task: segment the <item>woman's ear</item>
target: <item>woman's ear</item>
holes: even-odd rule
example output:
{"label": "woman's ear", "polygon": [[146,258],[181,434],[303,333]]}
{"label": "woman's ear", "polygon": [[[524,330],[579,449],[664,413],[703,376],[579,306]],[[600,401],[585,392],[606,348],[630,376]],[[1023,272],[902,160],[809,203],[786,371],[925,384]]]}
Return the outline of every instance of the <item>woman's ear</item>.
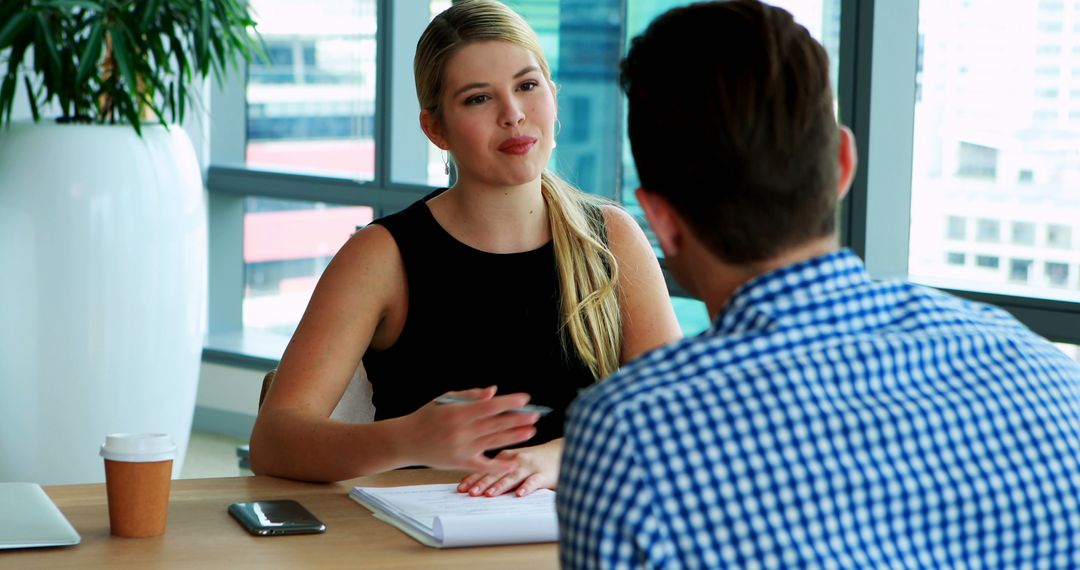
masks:
{"label": "woman's ear", "polygon": [[431,112],[423,109],[420,113],[420,125],[423,131],[429,140],[438,147],[443,150],[448,150],[449,146],[443,134],[442,126],[439,120],[434,117]]}

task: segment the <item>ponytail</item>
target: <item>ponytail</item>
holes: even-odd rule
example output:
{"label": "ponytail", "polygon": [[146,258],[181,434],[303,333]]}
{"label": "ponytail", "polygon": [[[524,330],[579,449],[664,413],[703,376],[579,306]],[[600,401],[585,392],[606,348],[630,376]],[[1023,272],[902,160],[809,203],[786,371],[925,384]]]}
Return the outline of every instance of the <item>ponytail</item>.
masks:
{"label": "ponytail", "polygon": [[564,350],[569,353],[573,350],[588,367],[597,379],[605,378],[618,368],[622,344],[621,319],[617,286],[618,270],[616,260],[607,243],[601,200],[579,191],[553,173],[545,171],[541,179],[542,192],[547,205],[561,294],[561,307]]}

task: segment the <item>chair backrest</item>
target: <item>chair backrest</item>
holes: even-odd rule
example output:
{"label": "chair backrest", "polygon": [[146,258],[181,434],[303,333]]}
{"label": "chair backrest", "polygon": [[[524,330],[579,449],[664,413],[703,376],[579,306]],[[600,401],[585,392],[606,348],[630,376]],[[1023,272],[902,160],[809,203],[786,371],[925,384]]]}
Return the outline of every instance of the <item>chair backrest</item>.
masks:
{"label": "chair backrest", "polygon": [[277,372],[276,369],[272,369],[264,376],[258,402],[260,409],[269,391]]}
{"label": "chair backrest", "polygon": [[[355,372],[346,391],[332,413],[330,418],[338,420],[362,423],[374,422],[374,410],[371,384],[361,363]],[[262,406],[275,378],[277,370],[272,368],[264,377],[259,398],[259,409]]]}

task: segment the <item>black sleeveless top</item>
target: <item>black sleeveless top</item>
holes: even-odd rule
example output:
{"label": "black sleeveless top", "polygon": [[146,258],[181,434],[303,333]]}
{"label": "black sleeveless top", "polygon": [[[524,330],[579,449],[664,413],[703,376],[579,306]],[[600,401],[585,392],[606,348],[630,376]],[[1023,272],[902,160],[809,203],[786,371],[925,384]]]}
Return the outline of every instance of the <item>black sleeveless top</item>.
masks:
{"label": "black sleeveless top", "polygon": [[376,421],[411,413],[444,392],[497,385],[499,394],[529,392],[532,403],[552,407],[554,411],[536,422],[537,435],[519,445],[536,445],[562,436],[565,410],[581,389],[595,382],[592,373],[571,348],[569,355],[564,351],[560,337],[560,294],[552,242],[528,252],[505,254],[483,252],[457,241],[438,224],[425,202],[445,190],[436,191],[402,211],[373,222],[384,226],[395,239],[404,263],[409,294],[406,320],[397,342],[384,351],[369,349],[362,359],[372,387]]}

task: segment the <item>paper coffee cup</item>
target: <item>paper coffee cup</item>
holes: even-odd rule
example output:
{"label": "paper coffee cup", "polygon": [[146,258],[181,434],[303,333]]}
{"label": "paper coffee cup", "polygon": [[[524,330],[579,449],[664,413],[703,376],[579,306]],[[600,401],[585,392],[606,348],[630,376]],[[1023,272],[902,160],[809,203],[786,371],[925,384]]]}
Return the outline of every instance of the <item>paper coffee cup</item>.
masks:
{"label": "paper coffee cup", "polygon": [[105,459],[106,482],[111,534],[124,537],[148,537],[163,535],[166,527],[173,460],[177,449],[170,436],[163,434],[113,434],[107,436],[106,441],[101,447],[100,454]]}

